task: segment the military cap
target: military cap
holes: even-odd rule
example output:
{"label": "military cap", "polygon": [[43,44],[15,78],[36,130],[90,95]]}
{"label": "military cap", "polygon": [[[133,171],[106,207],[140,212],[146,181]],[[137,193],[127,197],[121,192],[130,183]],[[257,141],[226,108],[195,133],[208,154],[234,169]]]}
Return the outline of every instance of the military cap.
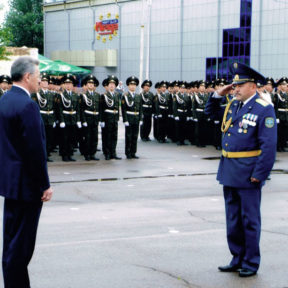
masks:
{"label": "military cap", "polygon": [[213,87],[213,83],[209,81],[206,81],[206,87],[209,88]]}
{"label": "military cap", "polygon": [[1,75],[0,78],[0,83],[7,82],[5,83],[11,84],[11,82],[12,82],[10,77],[7,75]]}
{"label": "military cap", "polygon": [[173,83],[173,87],[179,87],[179,81],[175,80]]}
{"label": "military cap", "polygon": [[266,77],[266,84],[271,84],[273,88],[275,86],[275,82],[273,78],[271,77]]}
{"label": "military cap", "polygon": [[198,81],[197,80],[193,82],[193,86],[194,88],[198,88]]}
{"label": "military cap", "polygon": [[206,81],[204,80],[200,80],[198,82],[197,80],[197,85],[198,89],[201,85],[204,85],[206,88]]}
{"label": "military cap", "polygon": [[116,87],[117,85],[118,87],[119,81],[117,77],[113,75],[109,75],[107,78],[107,84],[108,82],[107,86],[109,83],[115,83]]}
{"label": "military cap", "polygon": [[[49,77],[49,79],[48,83],[51,84],[55,85],[57,82],[59,80],[53,77]],[[42,78],[41,80],[43,81]]]}
{"label": "military cap", "polygon": [[166,81],[161,81],[159,85],[161,87],[167,87],[167,85]]}
{"label": "military cap", "polygon": [[[89,75],[84,78],[85,82],[84,82],[85,84],[84,85],[88,83],[92,83],[95,84],[96,88],[97,87],[99,86],[99,82],[98,79],[93,75],[91,74]],[[82,85],[82,82],[81,83]]]}
{"label": "military cap", "polygon": [[226,79],[222,78],[218,79],[220,78],[216,79],[215,84],[217,86],[222,85],[220,86],[225,86],[227,84]]}
{"label": "military cap", "polygon": [[66,74],[66,75],[62,77],[61,82],[64,83],[72,83],[74,86],[76,83],[76,81],[73,75],[71,74]]}
{"label": "military cap", "polygon": [[60,86],[61,84],[62,83],[60,78],[56,78],[53,77],[50,78],[50,82],[51,80],[51,78],[52,78],[53,78],[54,82],[54,85],[56,85]]}
{"label": "military cap", "polygon": [[186,88],[186,83],[183,81],[179,81],[179,87],[182,88]]}
{"label": "military cap", "polygon": [[259,82],[257,82],[256,86],[257,84],[257,88],[260,88],[264,86],[264,84]]}
{"label": "military cap", "polygon": [[108,79],[107,78],[103,80],[102,83],[103,88],[104,87],[108,86],[108,80],[107,82]]}
{"label": "military cap", "polygon": [[41,73],[41,81],[48,81],[48,84],[50,80],[50,76],[46,73],[43,73],[42,75]]}
{"label": "military cap", "polygon": [[230,70],[231,72],[234,76],[232,84],[238,85],[236,84],[242,84],[248,82],[252,82],[257,83],[257,82],[261,83],[265,83],[266,82],[265,77],[258,72],[252,68],[242,63],[235,62],[230,66]]}
{"label": "military cap", "polygon": [[158,82],[156,82],[154,87],[157,89],[160,88],[160,83]]}
{"label": "military cap", "polygon": [[174,82],[173,81],[169,81],[168,83],[168,87],[174,87]]}
{"label": "military cap", "polygon": [[283,85],[287,85],[288,84],[288,80],[287,77],[283,77],[277,81],[276,86]]}
{"label": "military cap", "polygon": [[145,87],[143,86],[147,86],[151,87],[152,85],[152,81],[150,80],[144,80],[142,84],[141,83],[141,88]]}
{"label": "military cap", "polygon": [[139,84],[139,79],[138,78],[134,76],[131,76],[127,78],[126,83],[127,86],[131,84],[135,84],[137,87]]}

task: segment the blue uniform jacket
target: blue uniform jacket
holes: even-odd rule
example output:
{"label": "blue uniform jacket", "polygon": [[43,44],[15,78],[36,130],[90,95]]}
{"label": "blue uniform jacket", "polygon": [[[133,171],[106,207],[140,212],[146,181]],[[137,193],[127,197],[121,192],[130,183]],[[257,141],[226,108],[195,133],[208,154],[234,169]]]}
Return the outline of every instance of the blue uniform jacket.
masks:
{"label": "blue uniform jacket", "polygon": [[25,91],[17,87],[13,86],[10,91],[1,97],[0,102],[0,163],[1,167],[0,180],[0,195],[10,199],[29,201],[40,201],[44,191],[50,187],[49,179],[47,169],[45,139],[45,132],[38,105],[31,99]]}
{"label": "blue uniform jacket", "polygon": [[[218,170],[217,179],[222,185],[239,188],[254,188],[259,185],[262,186],[267,178],[273,166],[276,157],[277,137],[277,126],[273,106],[262,100],[257,93],[252,99],[237,112],[239,105],[239,101],[234,100],[228,111],[226,120],[229,120],[232,116],[232,121],[227,131],[222,134],[222,149],[226,151],[236,152],[247,151],[261,150],[260,156],[240,158],[227,158],[222,156],[220,162]],[[215,98],[211,95],[205,107],[205,113],[211,116],[223,119],[224,110],[221,106],[221,98]],[[252,183],[250,180],[251,176],[261,181],[259,184]]]}

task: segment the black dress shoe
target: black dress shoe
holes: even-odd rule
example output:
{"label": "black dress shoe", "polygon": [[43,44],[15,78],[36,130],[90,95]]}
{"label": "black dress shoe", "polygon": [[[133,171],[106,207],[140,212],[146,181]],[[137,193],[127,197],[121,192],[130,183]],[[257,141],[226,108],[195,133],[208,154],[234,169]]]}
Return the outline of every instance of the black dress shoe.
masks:
{"label": "black dress shoe", "polygon": [[68,161],[73,162],[77,161],[76,160],[70,156],[68,156]]}
{"label": "black dress shoe", "polygon": [[151,139],[149,137],[145,140],[147,141],[151,141]]}
{"label": "black dress shoe", "polygon": [[113,156],[113,158],[111,159],[120,160],[123,158],[117,156]]}
{"label": "black dress shoe", "polygon": [[219,266],[218,269],[222,272],[236,272],[240,270],[241,269],[238,265],[232,266],[234,265],[228,265],[224,266]]}
{"label": "black dress shoe", "polygon": [[90,160],[97,161],[99,161],[99,158],[97,158],[93,155],[91,155],[90,158]]}
{"label": "black dress shoe", "polygon": [[242,268],[239,273],[239,277],[250,277],[256,275],[257,271],[253,271],[249,269],[246,268]]}
{"label": "black dress shoe", "polygon": [[132,155],[132,158],[135,159],[139,159],[139,157],[135,155]]}
{"label": "black dress shoe", "polygon": [[109,155],[106,155],[105,158],[105,160],[110,160],[111,159]]}
{"label": "black dress shoe", "polygon": [[90,156],[86,156],[84,157],[86,161],[90,161],[90,159],[91,161]]}
{"label": "black dress shoe", "polygon": [[132,156],[130,155],[126,155],[127,160],[128,159],[132,159]]}
{"label": "black dress shoe", "polygon": [[62,156],[62,161],[65,162],[69,162],[69,160],[67,156]]}

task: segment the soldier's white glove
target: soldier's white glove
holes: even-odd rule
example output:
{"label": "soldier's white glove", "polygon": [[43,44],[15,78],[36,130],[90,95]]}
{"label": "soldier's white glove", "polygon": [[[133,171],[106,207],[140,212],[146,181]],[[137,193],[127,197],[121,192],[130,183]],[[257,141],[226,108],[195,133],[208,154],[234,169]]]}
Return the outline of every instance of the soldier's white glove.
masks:
{"label": "soldier's white glove", "polygon": [[174,119],[177,121],[179,121],[179,117],[177,115]]}
{"label": "soldier's white glove", "polygon": [[193,121],[194,121],[193,117],[190,117],[190,120]]}
{"label": "soldier's white glove", "polygon": [[53,128],[57,127],[56,126],[56,122],[53,123]]}
{"label": "soldier's white glove", "polygon": [[219,124],[221,122],[217,120],[216,121],[215,119],[214,124]]}
{"label": "soldier's white glove", "polygon": [[186,117],[186,120],[189,121],[190,121],[190,117]]}
{"label": "soldier's white glove", "polygon": [[279,124],[280,123],[280,119],[276,119],[276,123]]}
{"label": "soldier's white glove", "polygon": [[61,122],[60,124],[60,128],[65,128],[66,124],[65,126],[65,122]]}
{"label": "soldier's white glove", "polygon": [[156,114],[154,117],[156,120],[158,118]]}
{"label": "soldier's white glove", "polygon": [[124,125],[127,127],[129,126],[129,122],[127,121],[123,123],[125,124]]}
{"label": "soldier's white glove", "polygon": [[212,119],[208,118],[207,121],[210,122],[210,120]]}
{"label": "soldier's white glove", "polygon": [[103,128],[105,127],[105,122],[100,122],[100,127]]}
{"label": "soldier's white glove", "polygon": [[141,127],[143,125],[143,121],[141,121],[139,123]]}
{"label": "soldier's white glove", "polygon": [[76,123],[79,129],[82,127],[81,122],[78,122]]}
{"label": "soldier's white glove", "polygon": [[195,117],[194,122],[198,122],[198,119],[196,118]]}
{"label": "soldier's white glove", "polygon": [[162,115],[160,114],[159,113],[158,118],[162,118]]}
{"label": "soldier's white glove", "polygon": [[88,126],[87,122],[84,122],[82,123],[83,127],[87,127]]}

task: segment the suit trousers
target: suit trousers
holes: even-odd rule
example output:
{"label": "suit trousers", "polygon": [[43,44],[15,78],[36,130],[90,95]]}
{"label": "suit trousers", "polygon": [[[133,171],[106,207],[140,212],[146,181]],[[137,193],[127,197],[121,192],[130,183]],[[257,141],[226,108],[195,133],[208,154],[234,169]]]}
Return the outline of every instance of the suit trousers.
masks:
{"label": "suit trousers", "polygon": [[227,240],[230,251],[233,256],[231,263],[232,266],[237,265],[254,271],[258,270],[260,263],[260,250],[259,245],[260,241],[261,223],[260,205],[261,201],[261,190],[260,186],[255,188],[247,189],[224,186],[224,193],[226,216]]}
{"label": "suit trousers", "polygon": [[3,222],[4,229],[3,246],[2,265],[5,288],[29,288],[30,286],[28,271],[27,267],[32,257],[34,250],[36,238],[38,224],[42,207],[42,202],[27,202],[9,199],[6,198],[4,205],[4,224]]}
{"label": "suit trousers", "polygon": [[125,129],[125,155],[128,156],[133,156],[136,154],[137,150],[137,143],[139,131],[139,122],[134,122],[136,123],[129,123],[129,126],[126,126]]}

